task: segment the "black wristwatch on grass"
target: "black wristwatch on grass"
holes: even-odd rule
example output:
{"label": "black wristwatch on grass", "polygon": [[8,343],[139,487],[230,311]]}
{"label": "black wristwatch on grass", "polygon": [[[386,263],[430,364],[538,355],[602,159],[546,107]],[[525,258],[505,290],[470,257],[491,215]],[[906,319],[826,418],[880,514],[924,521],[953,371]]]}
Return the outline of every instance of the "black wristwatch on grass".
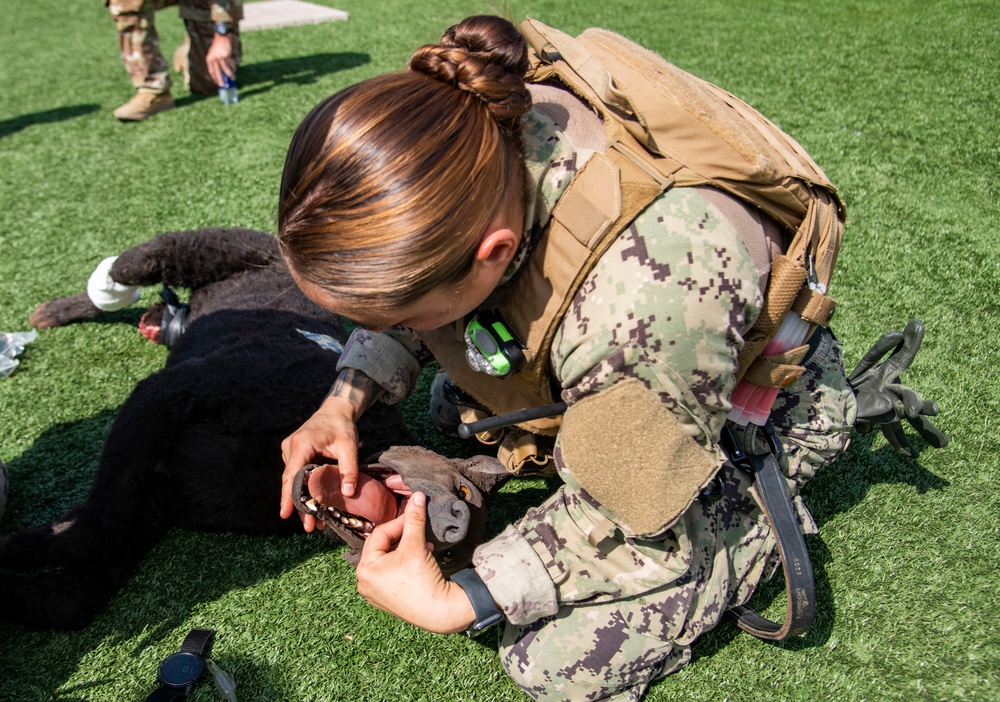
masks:
{"label": "black wristwatch on grass", "polygon": [[185,638],[178,652],[169,656],[161,662],[157,674],[158,688],[148,695],[145,702],[172,702],[186,699],[203,678],[206,670],[205,654],[211,639],[215,632],[210,629],[192,629]]}
{"label": "black wristwatch on grass", "polygon": [[459,585],[468,597],[473,607],[476,619],[465,632],[470,638],[500,623],[504,618],[504,614],[497,606],[491,594],[482,579],[472,567],[459,571],[451,576],[451,581]]}

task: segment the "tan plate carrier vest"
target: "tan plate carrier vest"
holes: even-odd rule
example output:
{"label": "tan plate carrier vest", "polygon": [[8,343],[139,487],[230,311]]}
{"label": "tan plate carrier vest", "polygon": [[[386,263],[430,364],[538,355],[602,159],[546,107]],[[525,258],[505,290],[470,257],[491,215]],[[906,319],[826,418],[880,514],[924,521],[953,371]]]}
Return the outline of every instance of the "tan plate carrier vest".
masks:
{"label": "tan plate carrier vest", "polygon": [[[652,52],[612,32],[591,27],[576,38],[529,18],[519,27],[530,45],[528,82],[560,84],[590,105],[603,119],[608,147],[588,160],[559,199],[546,230],[514,282],[512,292],[499,311],[525,349],[525,361],[515,375],[501,380],[473,370],[466,364],[463,321],[420,335],[440,364],[461,387],[497,415],[555,402],[549,360],[553,338],[580,284],[621,232],[657,197],[671,187],[712,185],[758,207],[791,233],[789,250],[773,259],[763,310],[748,334],[740,354],[737,376],[767,387],[785,387],[800,375],[804,347],[777,357],[763,357],[759,354],[791,308],[812,324],[826,325],[836,303],[812,288],[827,290],[843,234],[844,206],[826,176],[799,144],[741,99],[674,66]],[[550,437],[559,432],[560,416],[517,424],[523,431]],[[518,470],[508,457],[508,469]]]}

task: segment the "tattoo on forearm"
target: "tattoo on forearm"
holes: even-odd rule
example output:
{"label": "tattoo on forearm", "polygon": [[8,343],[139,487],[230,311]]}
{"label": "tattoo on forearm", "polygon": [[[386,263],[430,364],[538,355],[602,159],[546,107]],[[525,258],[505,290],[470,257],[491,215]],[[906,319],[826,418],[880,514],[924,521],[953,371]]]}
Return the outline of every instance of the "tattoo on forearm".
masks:
{"label": "tattoo on forearm", "polygon": [[346,368],[341,371],[327,396],[335,396],[345,398],[359,408],[360,413],[363,413],[376,402],[383,393],[383,388],[368,376],[357,369]]}

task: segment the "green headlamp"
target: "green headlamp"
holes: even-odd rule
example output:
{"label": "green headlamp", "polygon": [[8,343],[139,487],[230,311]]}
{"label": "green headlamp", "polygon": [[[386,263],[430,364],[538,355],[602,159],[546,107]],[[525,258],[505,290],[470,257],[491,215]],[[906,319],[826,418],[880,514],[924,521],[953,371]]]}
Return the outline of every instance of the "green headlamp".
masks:
{"label": "green headlamp", "polygon": [[467,346],[466,357],[471,369],[504,379],[516,372],[524,359],[522,346],[496,312],[483,311],[476,314],[466,327],[464,335]]}

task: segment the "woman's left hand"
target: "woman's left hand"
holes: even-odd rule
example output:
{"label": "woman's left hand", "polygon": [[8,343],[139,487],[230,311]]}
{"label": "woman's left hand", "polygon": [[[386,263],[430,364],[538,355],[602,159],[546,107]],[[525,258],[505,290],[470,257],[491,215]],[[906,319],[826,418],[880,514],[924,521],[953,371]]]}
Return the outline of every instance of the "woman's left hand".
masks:
{"label": "woman's left hand", "polygon": [[453,633],[464,631],[475,619],[475,613],[467,596],[461,587],[445,579],[426,541],[426,496],[417,491],[408,502],[403,515],[376,528],[366,541],[357,569],[358,591],[370,604],[421,628],[436,633]]}

